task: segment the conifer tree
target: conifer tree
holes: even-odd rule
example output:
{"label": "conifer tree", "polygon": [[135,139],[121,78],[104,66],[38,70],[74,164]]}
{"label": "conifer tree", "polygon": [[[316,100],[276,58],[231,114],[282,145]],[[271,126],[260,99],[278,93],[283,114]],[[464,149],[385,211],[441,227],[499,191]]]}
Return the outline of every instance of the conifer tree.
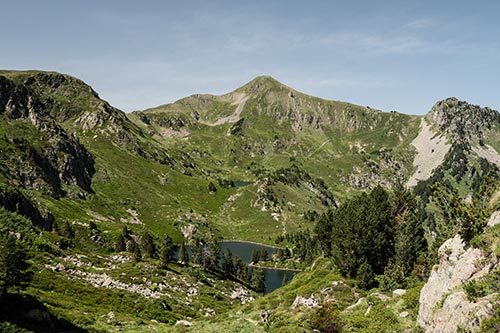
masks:
{"label": "conifer tree", "polygon": [[161,242],[160,251],[159,256],[160,254],[160,265],[165,268],[170,263],[172,258],[175,253],[175,245],[173,242],[172,238],[167,234],[165,234]]}
{"label": "conifer tree", "polygon": [[235,275],[235,272],[233,264],[233,257],[231,252],[227,247],[224,252],[223,257],[222,268],[226,276],[227,277]]}
{"label": "conifer tree", "polygon": [[25,247],[10,235],[0,235],[0,300],[5,295],[9,287],[24,288],[31,281],[33,274],[31,267],[28,261],[29,255]]}
{"label": "conifer tree", "polygon": [[259,293],[264,293],[265,291],[265,275],[263,270],[261,269],[253,269],[251,280],[251,285],[254,290]]}
{"label": "conifer tree", "polygon": [[187,249],[184,242],[182,242],[180,246],[179,253],[179,260],[184,263],[188,263],[189,261],[189,255],[187,251]]}
{"label": "conifer tree", "polygon": [[156,256],[156,248],[153,237],[150,233],[146,231],[142,236],[141,239],[141,248],[143,253],[150,258],[152,258]]}

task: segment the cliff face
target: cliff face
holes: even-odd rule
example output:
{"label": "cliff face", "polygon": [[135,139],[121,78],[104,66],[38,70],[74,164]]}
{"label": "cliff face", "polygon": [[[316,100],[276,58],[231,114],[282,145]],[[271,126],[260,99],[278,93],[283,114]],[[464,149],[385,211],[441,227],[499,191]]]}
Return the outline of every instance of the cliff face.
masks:
{"label": "cliff face", "polygon": [[[495,254],[489,253],[488,255],[478,248],[470,247],[466,248],[462,238],[458,235],[443,243],[438,252],[440,262],[432,271],[431,275],[421,291],[419,302],[419,309],[417,324],[429,332],[456,332],[458,328],[463,328],[469,331],[477,331],[484,319],[492,315],[493,306],[499,301],[496,293],[487,294],[472,298],[467,288],[467,283],[478,283],[486,279],[488,275],[496,271],[500,267],[499,260]],[[498,219],[498,212],[494,212],[488,226],[492,227]]]}
{"label": "cliff face", "polygon": [[74,186],[77,190],[76,195],[83,196],[87,193],[92,192],[91,181],[94,171],[94,161],[91,155],[74,135],[68,134],[47,112],[51,107],[23,85],[17,84],[4,77],[0,76],[0,109],[1,125],[3,132],[2,144],[0,148],[3,152],[0,162],[0,167],[11,185],[19,185],[24,188],[40,190],[49,194],[54,197],[60,197],[66,195],[65,185]]}

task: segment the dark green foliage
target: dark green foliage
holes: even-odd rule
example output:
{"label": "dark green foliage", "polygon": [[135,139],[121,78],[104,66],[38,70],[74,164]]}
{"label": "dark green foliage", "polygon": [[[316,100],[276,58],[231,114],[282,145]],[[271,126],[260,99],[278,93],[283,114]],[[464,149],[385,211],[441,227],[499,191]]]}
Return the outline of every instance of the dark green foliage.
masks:
{"label": "dark green foliage", "polygon": [[30,264],[28,261],[30,257],[24,244],[10,235],[0,235],[0,299],[7,293],[8,288],[14,287],[20,289],[26,287],[31,280],[33,275]]}
{"label": "dark green foliage", "polygon": [[316,256],[320,254],[319,250],[319,245],[315,238],[311,236],[310,232],[306,229],[305,231],[287,235],[287,239],[295,245],[293,252],[294,257],[307,264],[311,264],[313,260]]}
{"label": "dark green foliage", "polygon": [[440,231],[444,238],[449,238],[454,232],[458,231],[464,240],[468,243],[473,237],[481,232],[486,224],[487,221],[481,208],[474,200],[471,204],[466,204],[462,198],[461,199],[456,189],[448,187],[440,183],[433,186],[434,196],[442,212],[444,220],[444,224],[443,226],[445,231]]}
{"label": "dark green foliage", "polygon": [[124,237],[123,234],[119,234],[115,242],[115,249],[117,252],[121,252],[126,250],[126,242]]}
{"label": "dark green foliage", "polygon": [[394,253],[394,231],[395,223],[391,215],[392,211],[388,193],[380,187],[376,187],[369,195],[363,193],[344,204],[334,213],[333,218],[335,222],[332,226],[332,254],[334,260],[342,272],[352,277],[356,276],[359,266],[364,262],[369,262],[375,274],[380,274]]}
{"label": "dark green foliage", "polygon": [[217,192],[217,188],[216,187],[213,183],[214,182],[210,182],[208,185],[208,190],[210,193],[214,193]]}
{"label": "dark green foliage", "polygon": [[95,222],[93,221],[92,220],[89,224],[89,228],[91,231],[94,230],[98,230],[98,228]]}
{"label": "dark green foliage", "polygon": [[474,280],[470,280],[472,281],[467,281],[463,286],[463,288],[469,301],[474,302],[479,298],[484,296],[487,294],[488,290],[487,290],[485,285]]}
{"label": "dark green foliage", "polygon": [[153,237],[149,232],[145,231],[141,238],[141,249],[144,254],[150,258],[152,258],[156,256],[156,246]]}
{"label": "dark green foliage", "polygon": [[344,332],[344,328],[346,324],[345,320],[343,320],[338,309],[331,303],[326,303],[312,313],[311,317],[309,320],[310,325],[313,330],[324,333],[339,333]]}
{"label": "dark green foliage", "polygon": [[368,290],[372,288],[376,285],[375,276],[375,275],[372,269],[371,265],[366,262],[363,262],[359,267],[356,273],[356,276],[358,280],[358,287],[362,289]]}
{"label": "dark green foliage", "polygon": [[276,256],[278,260],[283,260],[281,261],[291,258],[291,253],[289,249],[287,248],[278,248],[276,252]]}
{"label": "dark green foliage", "polygon": [[195,241],[192,246],[193,255],[192,256],[192,262],[196,264],[202,264],[203,260],[203,245],[200,241],[196,240]]}
{"label": "dark green foliage", "polygon": [[315,226],[314,231],[316,235],[318,241],[323,255],[329,256],[331,252],[332,247],[331,243],[332,239],[331,234],[332,234],[333,214],[333,210],[327,210],[329,211],[321,216]]}
{"label": "dark green foliage", "polygon": [[138,262],[142,261],[142,252],[139,246],[135,245],[132,250],[133,256],[133,258],[134,262]]}
{"label": "dark green foliage", "polygon": [[248,269],[244,262],[242,261],[240,257],[236,256],[234,257],[233,258],[233,266],[235,274],[235,276],[239,279],[244,282],[249,282],[249,278]]}
{"label": "dark green foliage", "polygon": [[[335,211],[331,210],[321,216],[314,230],[315,236],[312,242],[300,241],[300,239],[308,240],[307,233],[297,238],[295,251],[298,256],[315,248],[313,244],[318,244],[323,255],[330,255],[343,274],[359,278],[360,288],[370,288],[375,286],[374,275],[383,274],[382,287],[387,288],[406,287],[409,278],[413,273],[418,260],[427,249],[427,244],[424,236],[423,221],[427,216],[425,212],[412,192],[400,184],[396,184],[391,193],[380,187],[376,187],[369,193],[363,193],[354,197],[346,202]],[[425,270],[416,278],[421,278]]]}
{"label": "dark green foliage", "polygon": [[237,136],[241,136],[243,135],[243,131],[242,127],[244,122],[244,118],[242,118],[232,125],[229,131],[229,134],[232,135]]}
{"label": "dark green foliage", "polygon": [[184,242],[182,242],[179,249],[179,260],[184,263],[188,263],[189,261],[189,255],[188,253]]}
{"label": "dark green foliage", "polygon": [[176,247],[171,237],[167,234],[165,234],[162,239],[161,241],[159,253],[161,267],[167,267],[170,262],[171,262],[172,258],[175,253]]}
{"label": "dark green foliage", "polygon": [[227,248],[226,248],[223,255],[222,268],[222,269],[227,277],[236,275],[235,274],[235,270],[233,264],[233,257],[231,251]]}
{"label": "dark green foliage", "polygon": [[268,261],[269,259],[269,254],[267,250],[265,249],[255,249],[257,250],[253,250],[251,254],[251,261],[255,264],[259,262],[260,261]]}
{"label": "dark green foliage", "polygon": [[220,248],[220,247],[216,240],[210,239],[206,245],[203,249],[203,259],[202,263],[204,268],[207,269],[211,269],[213,270],[217,269],[219,264]]}
{"label": "dark green foliage", "polygon": [[260,269],[254,268],[252,274],[250,283],[252,288],[257,292],[260,293],[264,293],[265,291],[265,278],[264,271]]}
{"label": "dark green foliage", "polygon": [[73,226],[67,221],[66,221],[61,231],[61,235],[69,239],[73,239],[75,236],[75,232]]}

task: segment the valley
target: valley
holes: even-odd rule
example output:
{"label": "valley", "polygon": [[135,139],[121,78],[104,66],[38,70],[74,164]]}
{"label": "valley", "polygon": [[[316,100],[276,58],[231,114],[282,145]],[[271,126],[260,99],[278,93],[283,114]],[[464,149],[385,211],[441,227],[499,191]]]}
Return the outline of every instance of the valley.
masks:
{"label": "valley", "polygon": [[[440,329],[494,332],[499,326],[499,246],[498,221],[500,182],[500,113],[453,98],[438,101],[425,116],[410,115],[308,96],[268,76],[260,76],[222,96],[196,94],[155,108],[125,113],[103,100],[89,85],[69,75],[52,72],[1,70],[0,75],[0,224],[3,236],[1,247],[21,250],[3,251],[0,330],[18,332],[66,331],[265,332],[404,332]],[[8,286],[8,253],[26,253],[31,273]],[[472,310],[458,314],[452,311],[454,301]],[[454,282],[447,285],[442,272],[448,269]],[[434,289],[447,290],[432,298],[425,294]],[[481,314],[476,321],[456,319],[472,317],[471,311]],[[438,280],[442,287],[429,286]],[[447,318],[447,327],[438,318]],[[467,267],[469,275],[459,275]]]}

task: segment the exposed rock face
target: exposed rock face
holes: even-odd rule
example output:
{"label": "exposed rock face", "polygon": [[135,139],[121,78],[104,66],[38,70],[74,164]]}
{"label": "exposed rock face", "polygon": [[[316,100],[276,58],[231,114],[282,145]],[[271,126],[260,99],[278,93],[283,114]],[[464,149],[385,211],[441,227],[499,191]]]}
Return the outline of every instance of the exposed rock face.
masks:
{"label": "exposed rock face", "polygon": [[459,291],[448,296],[444,302],[442,308],[437,311],[434,316],[435,320],[435,324],[431,332],[448,333],[453,333],[457,331],[457,327],[467,328],[471,331],[478,330],[483,320],[491,315],[493,307],[491,302],[496,296],[496,294],[491,294],[486,297],[479,299],[475,302],[470,302],[463,291]]}
{"label": "exposed rock face", "polygon": [[482,144],[483,136],[483,131],[485,128],[489,129],[495,123],[500,122],[500,114],[488,107],[484,108],[461,101],[456,98],[449,98],[435,104],[427,117],[433,123],[437,125],[439,129],[450,135],[453,143],[463,142],[469,144],[472,139],[477,138]]}
{"label": "exposed rock face", "polygon": [[21,215],[22,215],[31,220],[33,224],[44,230],[51,230],[54,219],[53,215],[46,209],[36,206],[21,193],[16,190],[11,192],[6,191],[4,192],[0,191],[0,206],[12,212],[16,212]]}
{"label": "exposed rock face", "polygon": [[92,192],[91,185],[91,178],[95,171],[93,157],[75,137],[69,134],[60,126],[54,120],[48,113],[51,107],[51,101],[43,102],[23,85],[16,84],[0,75],[0,115],[4,114],[8,123],[21,123],[22,128],[33,126],[39,133],[37,143],[16,133],[9,133],[10,136],[3,138],[10,143],[9,151],[4,152],[0,160],[0,166],[9,176],[8,178],[15,179],[19,184],[28,189],[35,189],[47,192],[54,197],[60,197],[65,195],[62,185],[76,185],[83,192]]}
{"label": "exposed rock face", "polygon": [[[440,332],[455,332],[457,325],[472,319],[466,316],[469,310],[478,310],[478,304],[465,304],[468,302],[459,302],[463,296],[463,292],[453,293],[447,296],[449,292],[460,286],[467,281],[480,278],[484,276],[488,273],[491,266],[485,259],[480,250],[472,247],[465,250],[462,238],[458,235],[453,238],[448,240],[439,248],[438,253],[440,262],[436,270],[434,268],[428,281],[421,290],[419,312],[417,320],[418,325],[426,329],[426,332],[438,332],[437,328],[444,329],[448,329]],[[435,308],[442,301],[443,297],[446,297],[443,308],[436,312]],[[447,323],[443,323],[443,318],[446,318]]]}

